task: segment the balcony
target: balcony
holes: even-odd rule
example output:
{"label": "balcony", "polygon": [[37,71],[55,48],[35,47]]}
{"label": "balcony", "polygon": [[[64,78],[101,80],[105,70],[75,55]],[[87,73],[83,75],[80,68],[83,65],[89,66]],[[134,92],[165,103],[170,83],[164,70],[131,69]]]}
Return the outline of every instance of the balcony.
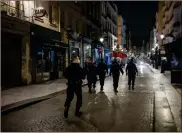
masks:
{"label": "balcony", "polygon": [[113,18],[112,19],[113,23],[116,25],[117,25],[117,21]]}
{"label": "balcony", "polygon": [[107,16],[106,14],[102,12],[102,15],[106,20]]}
{"label": "balcony", "polygon": [[18,18],[22,20],[27,20],[28,19],[29,21],[29,17],[27,17],[23,14],[25,14],[24,11],[17,8],[9,5],[3,2],[1,2],[1,14],[4,15],[2,14],[7,15],[13,17]]}
{"label": "balcony", "polygon": [[107,17],[111,20],[112,20],[111,15],[112,14],[107,13]]}

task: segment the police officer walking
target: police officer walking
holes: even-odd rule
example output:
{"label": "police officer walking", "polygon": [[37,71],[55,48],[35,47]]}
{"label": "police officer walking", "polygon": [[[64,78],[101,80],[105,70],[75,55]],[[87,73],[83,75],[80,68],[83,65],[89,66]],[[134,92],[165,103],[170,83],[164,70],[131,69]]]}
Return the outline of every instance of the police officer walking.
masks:
{"label": "police officer walking", "polygon": [[97,76],[97,70],[95,65],[92,61],[92,60],[91,56],[88,61],[86,69],[87,81],[88,81],[89,93],[92,93],[91,88],[92,90],[92,84],[93,86],[94,90],[96,86]]}
{"label": "police officer walking", "polygon": [[132,57],[126,68],[126,75],[128,75],[128,79],[129,91],[131,88],[130,89],[131,85],[131,81],[132,83],[132,90],[134,90],[135,80],[136,74],[138,74],[138,71],[136,66],[133,61],[133,59]]}
{"label": "police officer walking", "polygon": [[117,91],[119,79],[120,73],[121,72],[123,76],[124,72],[122,69],[122,65],[121,65],[117,62],[116,58],[115,58],[112,63],[110,73],[110,77],[112,73],[113,79],[113,83],[114,91],[117,92],[119,91]]}
{"label": "police officer walking", "polygon": [[105,64],[103,59],[100,60],[102,61],[98,64],[97,69],[97,70],[99,77],[101,88],[101,90],[103,90],[104,82],[106,74],[107,73],[108,75],[108,68],[106,64]]}
{"label": "police officer walking", "polygon": [[66,95],[67,95],[65,103],[64,117],[67,118],[68,118],[68,113],[70,106],[71,103],[74,97],[74,93],[76,94],[77,98],[75,114],[75,116],[76,116],[80,117],[78,116],[82,115],[82,112],[80,112],[80,109],[82,105],[82,88],[81,90],[82,84],[82,79],[86,78],[85,77],[84,71],[83,70],[80,66],[80,61],[78,56],[74,56],[73,59],[73,61],[71,65],[70,65],[66,68],[65,77],[68,81],[67,86],[68,84],[67,91]]}

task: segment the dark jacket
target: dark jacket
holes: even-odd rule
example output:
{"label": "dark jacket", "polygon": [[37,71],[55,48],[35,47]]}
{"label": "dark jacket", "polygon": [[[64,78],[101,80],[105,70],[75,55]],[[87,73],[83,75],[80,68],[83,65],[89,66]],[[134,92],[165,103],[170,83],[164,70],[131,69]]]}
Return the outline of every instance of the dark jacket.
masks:
{"label": "dark jacket", "polygon": [[126,68],[126,73],[128,73],[128,76],[136,76],[136,72],[137,74],[138,72],[137,68],[135,64],[130,62],[130,64],[129,62]]}
{"label": "dark jacket", "polygon": [[110,76],[111,74],[116,75],[120,75],[120,71],[123,75],[124,71],[122,69],[122,65],[121,65],[116,62],[112,63],[110,72]]}
{"label": "dark jacket", "polygon": [[86,69],[86,73],[88,81],[89,80],[97,80],[97,69],[95,65],[96,64],[90,63],[88,63]]}
{"label": "dark jacket", "polygon": [[105,75],[107,71],[108,74],[108,68],[106,64],[101,62],[102,63],[99,63],[97,67],[97,71],[98,75]]}
{"label": "dark jacket", "polygon": [[83,70],[80,66],[80,65],[76,63],[73,63],[67,67],[65,73],[65,77],[68,81],[68,83],[73,82],[78,82],[85,78],[85,75]]}

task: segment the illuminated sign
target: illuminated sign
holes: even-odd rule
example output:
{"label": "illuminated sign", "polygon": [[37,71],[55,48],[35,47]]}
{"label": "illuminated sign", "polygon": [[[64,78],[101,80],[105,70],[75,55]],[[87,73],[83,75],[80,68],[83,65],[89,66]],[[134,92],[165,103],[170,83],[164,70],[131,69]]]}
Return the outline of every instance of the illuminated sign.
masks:
{"label": "illuminated sign", "polygon": [[42,7],[37,7],[39,8],[35,8],[34,11],[34,16],[37,17],[45,17],[43,16],[47,15],[47,11]]}

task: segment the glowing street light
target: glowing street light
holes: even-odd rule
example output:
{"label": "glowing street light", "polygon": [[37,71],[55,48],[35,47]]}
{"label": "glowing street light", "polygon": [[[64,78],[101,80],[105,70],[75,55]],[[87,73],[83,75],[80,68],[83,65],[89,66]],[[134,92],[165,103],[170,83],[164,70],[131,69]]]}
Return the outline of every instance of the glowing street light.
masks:
{"label": "glowing street light", "polygon": [[160,36],[162,40],[164,37],[164,35],[162,34]]}
{"label": "glowing street light", "polygon": [[156,42],[155,46],[157,47],[158,45]]}
{"label": "glowing street light", "polygon": [[100,39],[101,44],[104,40],[103,38],[100,38]]}
{"label": "glowing street light", "polygon": [[152,48],[152,52],[153,51],[156,49]]}

